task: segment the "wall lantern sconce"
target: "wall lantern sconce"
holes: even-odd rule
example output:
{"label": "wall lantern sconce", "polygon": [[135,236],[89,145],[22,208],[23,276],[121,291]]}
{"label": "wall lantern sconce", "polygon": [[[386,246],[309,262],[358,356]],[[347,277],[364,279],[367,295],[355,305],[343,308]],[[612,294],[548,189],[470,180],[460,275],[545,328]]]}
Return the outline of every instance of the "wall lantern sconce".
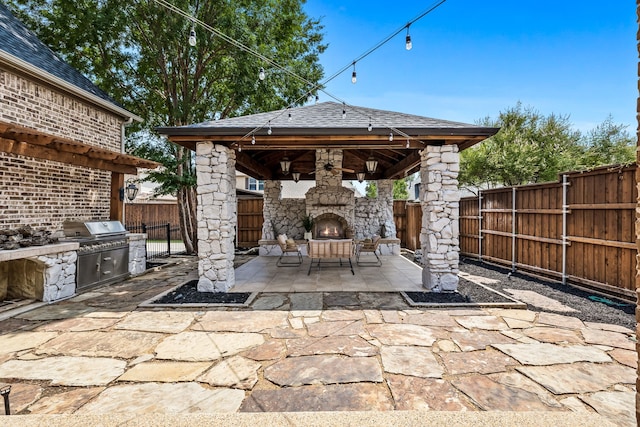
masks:
{"label": "wall lantern sconce", "polygon": [[365,172],[359,172],[356,174],[358,182],[362,183],[364,181],[365,177]]}
{"label": "wall lantern sconce", "polygon": [[289,173],[290,169],[291,161],[286,157],[284,157],[280,162],[280,164],[283,174],[286,175]]}
{"label": "wall lantern sconce", "polygon": [[137,186],[132,182],[128,182],[130,183],[125,187],[120,188],[119,193],[120,202],[125,200],[125,196],[129,201],[133,201],[136,197],[139,190]]}
{"label": "wall lantern sconce", "polygon": [[297,183],[299,182],[300,177],[300,173],[298,172],[292,172],[292,177],[294,182]]}
{"label": "wall lantern sconce", "polygon": [[369,157],[369,158],[366,162],[366,167],[368,172],[371,174],[375,173],[378,163],[373,157]]}

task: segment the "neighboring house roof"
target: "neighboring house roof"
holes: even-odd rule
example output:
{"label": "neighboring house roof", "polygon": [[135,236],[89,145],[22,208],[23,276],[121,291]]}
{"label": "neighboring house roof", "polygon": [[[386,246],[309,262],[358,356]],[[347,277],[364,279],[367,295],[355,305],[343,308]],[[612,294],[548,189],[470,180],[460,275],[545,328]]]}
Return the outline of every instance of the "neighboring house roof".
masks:
{"label": "neighboring house roof", "polygon": [[57,86],[74,93],[124,117],[142,121],[140,117],[126,110],[87,78],[68,64],[42,42],[14,16],[6,6],[0,3],[0,63],[4,62]]}

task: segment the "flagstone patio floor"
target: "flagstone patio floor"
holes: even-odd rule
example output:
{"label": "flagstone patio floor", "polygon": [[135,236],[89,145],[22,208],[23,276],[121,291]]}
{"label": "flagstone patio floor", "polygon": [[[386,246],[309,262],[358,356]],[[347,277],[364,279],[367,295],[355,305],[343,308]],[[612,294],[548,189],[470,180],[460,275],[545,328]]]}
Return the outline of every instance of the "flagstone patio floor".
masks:
{"label": "flagstone patio floor", "polygon": [[[249,308],[138,308],[139,303],[195,277],[198,264],[190,260],[116,284],[94,289],[65,301],[43,306],[0,321],[0,382],[11,384],[11,417],[1,418],[4,425],[85,425],[98,417],[102,425],[170,425],[234,424],[239,425],[418,425],[441,422],[456,425],[635,425],[636,350],[633,330],[614,325],[583,322],[574,317],[519,309],[418,309],[410,307],[397,292],[380,293],[375,286],[326,288],[325,275],[311,274],[314,288],[298,292],[299,273],[286,268],[293,279],[277,289],[272,281],[252,290],[260,292]],[[359,281],[387,278],[387,282],[406,283],[397,271],[356,268]],[[251,287],[246,271],[238,268],[239,285]],[[48,414],[67,414],[63,417],[48,418]]]}

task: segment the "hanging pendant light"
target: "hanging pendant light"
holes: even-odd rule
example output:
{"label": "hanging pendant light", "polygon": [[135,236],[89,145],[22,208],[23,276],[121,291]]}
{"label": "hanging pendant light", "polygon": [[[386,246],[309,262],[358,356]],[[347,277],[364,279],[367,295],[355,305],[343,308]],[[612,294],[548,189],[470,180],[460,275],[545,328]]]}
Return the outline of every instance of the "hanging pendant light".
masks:
{"label": "hanging pendant light", "polygon": [[362,183],[364,181],[365,177],[365,172],[359,172],[356,174],[358,182]]}
{"label": "hanging pendant light", "polygon": [[300,177],[300,173],[298,172],[292,172],[292,177],[294,182],[297,183],[299,182]]}
{"label": "hanging pendant light", "polygon": [[372,156],[366,161],[366,165],[367,171],[371,174],[375,173],[378,163]]}
{"label": "hanging pendant light", "polygon": [[286,175],[289,173],[290,169],[291,161],[289,161],[288,157],[284,157],[280,162],[280,164],[283,174]]}

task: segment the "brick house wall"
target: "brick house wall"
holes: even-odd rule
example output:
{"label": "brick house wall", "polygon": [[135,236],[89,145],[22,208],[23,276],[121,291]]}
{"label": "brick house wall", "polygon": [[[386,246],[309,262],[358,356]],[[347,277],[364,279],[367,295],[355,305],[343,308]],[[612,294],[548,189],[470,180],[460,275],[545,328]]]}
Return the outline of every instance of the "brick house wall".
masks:
{"label": "brick house wall", "polygon": [[[63,221],[67,219],[77,219],[81,220],[109,218],[110,200],[110,172],[9,154],[0,152],[0,228],[27,225],[55,230],[60,229]],[[0,69],[0,120],[114,151],[121,151],[121,128],[123,118],[45,85],[26,78],[9,70]]]}

